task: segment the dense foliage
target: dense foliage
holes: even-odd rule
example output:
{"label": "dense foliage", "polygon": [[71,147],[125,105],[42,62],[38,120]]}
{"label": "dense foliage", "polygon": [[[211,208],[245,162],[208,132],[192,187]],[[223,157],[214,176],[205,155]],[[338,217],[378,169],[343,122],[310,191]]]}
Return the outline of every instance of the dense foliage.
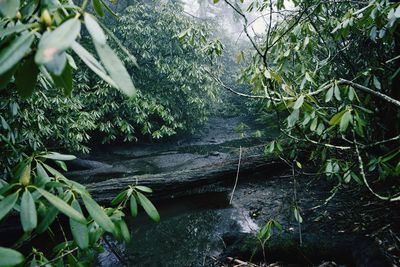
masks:
{"label": "dense foliage", "polygon": [[[270,143],[266,148],[266,152],[286,155],[290,161],[297,161],[297,168],[301,168],[300,160],[311,159],[321,171],[338,182],[338,186],[353,182],[366,185],[371,192],[379,198],[392,201],[399,200],[398,188],[384,196],[375,192],[370,185],[371,181],[383,181],[388,179],[396,183],[400,173],[399,126],[399,118],[400,99],[398,91],[399,79],[399,30],[400,5],[389,1],[372,0],[368,2],[362,1],[345,1],[338,3],[327,1],[306,1],[282,1],[253,1],[247,4],[224,1],[244,20],[244,31],[252,43],[254,51],[253,61],[244,71],[241,79],[252,84],[252,94],[247,98],[255,98],[262,102],[267,112],[276,114],[282,134],[281,138]],[[263,18],[267,21],[265,33],[260,36],[252,36],[248,30],[251,26],[246,14],[255,10],[263,13]],[[304,148],[313,152],[307,154]]]}

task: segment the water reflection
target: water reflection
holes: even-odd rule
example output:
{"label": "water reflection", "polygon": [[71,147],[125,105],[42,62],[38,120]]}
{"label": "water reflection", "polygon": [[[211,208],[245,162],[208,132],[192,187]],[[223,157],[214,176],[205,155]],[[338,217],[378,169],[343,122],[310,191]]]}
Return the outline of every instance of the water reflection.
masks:
{"label": "water reflection", "polygon": [[[124,260],[131,266],[209,266],[205,264],[211,259],[207,256],[216,256],[223,250],[224,244],[221,237],[226,232],[235,231],[248,232],[259,228],[248,215],[228,205],[227,194],[215,193],[177,200],[158,205],[162,221],[156,225],[143,216],[131,222],[130,225],[132,240],[131,244],[121,244],[115,241],[108,239]],[[108,248],[106,251],[98,256],[98,264],[103,267],[114,266],[124,266]]]}

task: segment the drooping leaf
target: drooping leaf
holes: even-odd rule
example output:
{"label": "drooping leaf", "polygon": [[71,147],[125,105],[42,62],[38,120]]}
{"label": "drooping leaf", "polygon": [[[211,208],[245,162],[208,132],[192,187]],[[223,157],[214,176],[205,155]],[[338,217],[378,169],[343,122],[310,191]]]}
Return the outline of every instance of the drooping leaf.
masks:
{"label": "drooping leaf", "polygon": [[31,96],[36,86],[39,70],[37,66],[34,61],[34,57],[30,55],[30,57],[26,59],[24,63],[18,69],[15,75],[16,82],[16,86],[19,94],[22,98],[27,98]]}
{"label": "drooping leaf", "polygon": [[136,198],[134,194],[132,194],[130,198],[130,208],[132,217],[136,217],[138,213],[138,208]]}
{"label": "drooping leaf", "polygon": [[341,118],[339,127],[341,132],[347,131],[346,130],[352,118],[352,116],[350,111],[346,111],[348,112],[345,112]]}
{"label": "drooping leaf", "polygon": [[298,109],[303,105],[304,101],[304,95],[301,95],[296,101],[293,107],[293,109]]}
{"label": "drooping leaf", "polygon": [[136,192],[140,205],[141,205],[150,218],[156,222],[159,222],[160,220],[160,216],[157,210],[148,198],[141,193],[140,192]]}
{"label": "drooping leaf", "polygon": [[68,49],[73,44],[80,32],[81,26],[80,20],[76,18],[73,18],[66,21],[58,27],[52,32],[43,35],[39,42],[38,49],[35,56],[35,60],[37,64],[43,64],[51,61],[58,54]]}
{"label": "drooping leaf", "polygon": [[131,97],[136,94],[136,90],[133,84],[130,76],[122,62],[111,48],[107,45],[102,45],[95,42],[95,46],[99,56],[110,76],[119,89],[127,95]]}
{"label": "drooping leaf", "polygon": [[125,190],[121,192],[112,200],[111,204],[113,205],[117,205],[123,201],[127,195],[127,190]]}
{"label": "drooping leaf", "polygon": [[29,50],[30,52],[30,47],[35,37],[32,33],[27,33],[29,34],[24,34],[15,38],[13,41],[0,51],[0,76],[6,72],[11,69],[15,65],[26,55]]}
{"label": "drooping leaf", "polygon": [[47,199],[50,203],[67,216],[78,222],[84,223],[85,225],[86,221],[86,220],[82,214],[78,212],[69,205],[64,201],[58,197],[43,189],[39,188],[37,188],[41,195]]}
{"label": "drooping leaf", "polygon": [[20,214],[21,222],[24,232],[28,232],[34,229],[37,225],[37,213],[35,204],[33,198],[31,194],[28,190],[25,190],[21,198],[21,209]]}
{"label": "drooping leaf", "polygon": [[104,12],[101,4],[99,0],[94,0],[92,1],[93,7],[95,11],[98,16],[102,17],[104,16]]}
{"label": "drooping leaf", "polygon": [[57,216],[59,212],[57,208],[55,206],[51,206],[47,211],[46,215],[45,216],[38,225],[35,231],[36,232],[39,234],[40,234],[46,231],[51,224],[53,223]]}
{"label": "drooping leaf", "polygon": [[94,41],[101,45],[105,45],[106,43],[106,37],[102,29],[96,20],[93,16],[87,13],[85,13],[84,17],[85,21],[85,25],[89,33]]}
{"label": "drooping leaf", "polygon": [[[83,224],[76,221],[70,218],[69,222],[70,224],[71,232],[76,243],[79,247],[81,249],[85,249],[89,247],[89,232],[86,224]],[[82,214],[82,211],[78,201],[74,199],[71,204],[72,208],[73,208],[78,212]]]}
{"label": "drooping leaf", "polygon": [[20,0],[1,0],[0,3],[0,11],[3,16],[11,18],[14,18],[16,15],[20,5]]}
{"label": "drooping leaf", "polygon": [[67,59],[66,54],[67,53],[63,52],[55,55],[52,60],[46,63],[45,64],[46,69],[52,74],[56,76],[61,76],[62,73],[67,63]]}
{"label": "drooping leaf", "polygon": [[94,58],[92,54],[89,53],[86,49],[82,47],[79,43],[75,42],[74,44],[73,42],[72,48],[74,51],[90,69],[95,73],[101,78],[113,87],[118,88],[116,84],[112,79],[106,72],[106,71],[102,65]]}
{"label": "drooping leaf", "polygon": [[82,199],[88,212],[95,222],[106,231],[112,233],[115,231],[115,226],[108,215],[104,212],[104,211],[97,203],[97,202],[92,199],[89,195],[83,194]]}
{"label": "drooping leaf", "polygon": [[57,87],[63,89],[65,97],[66,96],[71,96],[71,94],[73,87],[73,79],[71,67],[70,68],[69,64],[66,64],[64,69],[61,75],[60,76],[52,75],[52,78],[56,86]]}
{"label": "drooping leaf", "polygon": [[14,206],[15,205],[19,195],[20,194],[16,192],[6,197],[2,200],[0,202],[0,221],[7,215]]}
{"label": "drooping leaf", "polygon": [[50,152],[42,156],[44,158],[56,160],[67,161],[76,159],[76,156],[72,155],[62,154],[55,152]]}
{"label": "drooping leaf", "polygon": [[30,28],[36,24],[30,23],[32,24],[21,24],[10,26],[5,28],[1,28],[0,31],[0,39],[4,39],[3,38],[12,34],[21,32],[22,31]]}
{"label": "drooping leaf", "polygon": [[119,229],[119,231],[121,234],[121,236],[125,242],[129,242],[131,237],[130,234],[128,227],[125,222],[126,221],[121,220],[119,221],[117,221],[116,224]]}
{"label": "drooping leaf", "polygon": [[5,267],[11,266],[15,266],[21,264],[24,260],[24,256],[19,252],[15,250],[3,247],[0,247],[0,266]]}
{"label": "drooping leaf", "polygon": [[152,189],[146,186],[135,186],[136,189],[146,193],[152,193],[153,191]]}

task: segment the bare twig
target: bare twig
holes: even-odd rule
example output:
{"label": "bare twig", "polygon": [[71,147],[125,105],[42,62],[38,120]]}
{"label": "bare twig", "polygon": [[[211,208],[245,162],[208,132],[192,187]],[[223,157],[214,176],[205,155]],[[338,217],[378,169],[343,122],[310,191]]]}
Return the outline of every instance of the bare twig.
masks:
{"label": "bare twig", "polygon": [[238,166],[237,170],[235,183],[233,189],[230,200],[230,202],[228,203],[232,204],[234,193],[236,189],[238,183],[240,167],[241,161],[242,152],[242,148],[240,145],[239,152],[239,157]]}

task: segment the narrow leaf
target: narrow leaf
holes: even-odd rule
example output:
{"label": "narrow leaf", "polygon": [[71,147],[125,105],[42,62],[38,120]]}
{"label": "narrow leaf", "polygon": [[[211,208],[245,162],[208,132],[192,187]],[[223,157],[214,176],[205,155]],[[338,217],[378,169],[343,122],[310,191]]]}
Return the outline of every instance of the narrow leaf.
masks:
{"label": "narrow leaf", "polygon": [[[70,226],[73,237],[76,243],[79,247],[81,249],[85,249],[89,247],[89,232],[86,224],[83,224],[76,221],[70,218],[69,223],[70,221]],[[71,205],[75,210],[81,214],[82,214],[82,211],[78,201],[74,199],[71,204]]]}
{"label": "narrow leaf", "polygon": [[38,47],[38,50],[35,56],[35,60],[37,64],[42,64],[46,63],[50,61],[58,54],[68,49],[74,42],[78,36],[81,28],[81,24],[80,20],[76,18],[73,18],[68,20],[55,29],[54,31],[47,34],[44,34],[40,40]]}
{"label": "narrow leaf", "polygon": [[24,261],[24,257],[22,254],[15,250],[3,247],[0,247],[0,266],[15,266],[20,264]]}
{"label": "narrow leaf", "polygon": [[112,233],[115,231],[115,226],[111,220],[104,211],[97,203],[96,201],[92,199],[89,195],[84,194],[82,195],[81,196],[83,201],[88,212],[95,222],[106,231]]}
{"label": "narrow leaf", "polygon": [[25,190],[22,196],[21,201],[21,209],[20,214],[21,222],[24,232],[28,232],[34,229],[37,225],[37,213],[35,204],[33,198],[31,194],[28,190]]}
{"label": "narrow leaf", "polygon": [[130,205],[131,215],[134,217],[136,217],[138,212],[138,208],[136,198],[134,194],[132,194],[130,198]]}
{"label": "narrow leaf", "polygon": [[106,43],[106,37],[102,29],[96,20],[93,16],[87,13],[85,13],[84,18],[86,27],[93,40],[101,45],[105,45]]}
{"label": "narrow leaf", "polygon": [[15,38],[13,41],[0,51],[0,75],[3,74],[9,70],[23,58],[30,49],[30,47],[35,37],[32,33],[28,33]]}
{"label": "narrow leaf", "polygon": [[16,192],[12,194],[4,198],[4,199],[0,201],[0,221],[5,217],[14,206],[15,205],[19,195],[17,192]]}
{"label": "narrow leaf", "polygon": [[136,192],[137,194],[140,205],[141,205],[150,218],[156,222],[159,222],[160,220],[160,216],[157,210],[148,198],[141,193],[140,192]]}
{"label": "narrow leaf", "polygon": [[64,201],[58,197],[50,193],[43,189],[39,188],[37,188],[41,195],[45,197],[50,203],[67,216],[77,221],[82,223],[86,223],[86,221],[83,215],[78,212],[70,206]]}
{"label": "narrow leaf", "polygon": [[122,62],[111,48],[107,45],[102,45],[95,42],[95,46],[99,56],[110,76],[120,90],[130,97],[136,95],[136,90],[133,84],[130,76]]}
{"label": "narrow leaf", "polygon": [[25,60],[25,61],[17,71],[15,75],[17,89],[20,96],[25,99],[31,96],[36,86],[39,70],[37,66],[34,61],[34,57],[30,55],[30,57]]}

